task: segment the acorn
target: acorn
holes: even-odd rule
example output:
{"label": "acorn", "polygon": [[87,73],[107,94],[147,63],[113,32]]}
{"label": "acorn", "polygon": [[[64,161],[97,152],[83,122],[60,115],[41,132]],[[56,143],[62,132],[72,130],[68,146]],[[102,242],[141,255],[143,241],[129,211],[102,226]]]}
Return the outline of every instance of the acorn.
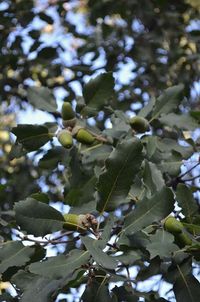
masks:
{"label": "acorn", "polygon": [[63,147],[68,149],[72,147],[73,143],[73,140],[71,132],[65,129],[64,129],[60,131],[59,131],[57,136],[58,140]]}
{"label": "acorn", "polygon": [[143,133],[147,131],[149,131],[150,127],[148,120],[142,117],[136,116],[129,119],[131,120],[129,121],[132,128],[132,129],[136,131],[136,132]]}
{"label": "acorn", "polygon": [[81,127],[78,126],[74,128],[72,134],[73,132],[73,134],[77,140],[78,141],[84,144],[89,145],[93,144],[95,140],[95,137],[87,130]]}
{"label": "acorn", "polygon": [[183,248],[184,247],[187,245],[192,245],[192,240],[187,233],[183,232],[181,233],[176,235],[175,240],[175,241],[179,247]]}
{"label": "acorn", "polygon": [[164,222],[164,228],[169,232],[173,234],[180,234],[184,228],[183,224],[175,218],[172,216],[170,216],[166,218]]}
{"label": "acorn", "polygon": [[72,107],[70,103],[68,102],[64,102],[62,106],[61,113],[61,114],[63,121],[63,126],[66,127],[71,127],[73,128],[75,126],[76,122],[75,112],[74,112]]}
{"label": "acorn", "polygon": [[63,215],[65,222],[63,226],[65,229],[70,230],[81,232],[87,231],[90,227],[91,228],[94,230],[95,230],[97,225],[97,221],[93,215],[89,214],[79,214],[81,215],[73,214],[65,214]]}
{"label": "acorn", "polygon": [[72,107],[70,103],[68,102],[64,102],[62,106],[61,113],[62,119],[65,120],[70,120],[74,118],[75,116],[75,112],[74,112]]}
{"label": "acorn", "polygon": [[67,127],[74,128],[75,126],[77,121],[76,116],[75,118],[68,120],[63,120],[62,123],[65,128],[69,128]]}

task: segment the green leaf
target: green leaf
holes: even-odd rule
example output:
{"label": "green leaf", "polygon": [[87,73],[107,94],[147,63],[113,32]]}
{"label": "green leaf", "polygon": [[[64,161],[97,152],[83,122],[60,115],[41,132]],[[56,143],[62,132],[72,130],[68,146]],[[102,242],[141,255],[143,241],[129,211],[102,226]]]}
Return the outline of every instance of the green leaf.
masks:
{"label": "green leaf", "polygon": [[24,200],[16,203],[15,204],[14,208],[16,215],[16,223],[20,226],[21,230],[25,231],[29,234],[32,234],[36,236],[43,236],[54,232],[62,229],[64,219],[62,214],[52,207],[42,202],[37,201],[32,198],[28,198]]}
{"label": "green leaf", "polygon": [[101,235],[102,248],[104,248],[106,244],[109,240],[111,236],[112,229],[114,225],[116,218],[113,214],[110,214],[107,219],[105,224],[103,228],[103,231]]}
{"label": "green leaf", "polygon": [[45,155],[41,158],[38,164],[40,168],[44,169],[48,169],[53,170],[56,168],[57,168],[58,163],[59,163],[67,157],[68,153],[69,152],[62,147],[58,146],[52,149],[48,150]]}
{"label": "green leaf", "polygon": [[155,136],[148,136],[147,139],[147,146],[146,144],[147,154],[150,159],[154,154],[156,150],[157,146],[157,137]]}
{"label": "green leaf", "polygon": [[79,271],[77,270],[74,274],[58,280],[47,278],[42,277],[28,272],[20,270],[12,277],[12,283],[14,283],[18,289],[20,289],[23,293],[22,298],[19,300],[22,302],[36,302],[34,301],[41,302],[48,302],[51,300],[52,296],[53,293],[58,291],[61,288],[67,285],[72,279],[76,277]]}
{"label": "green leaf", "polygon": [[136,261],[141,259],[141,257],[137,252],[133,250],[129,250],[129,251],[123,253],[123,255],[117,256],[115,258],[124,265],[126,266],[133,265]]}
{"label": "green leaf", "polygon": [[194,151],[193,147],[189,146],[182,146],[179,144],[178,144],[177,140],[172,139],[168,138],[157,139],[157,147],[162,153],[166,153],[173,154],[173,151],[175,151],[180,154],[185,159],[189,158],[194,152]]}
{"label": "green leaf", "polygon": [[92,256],[97,263],[105,268],[110,269],[115,269],[117,265],[117,264],[116,260],[112,257],[108,255],[104,252],[102,250],[102,245],[101,240],[95,240],[89,237],[81,237],[81,239],[83,243],[88,251]]}
{"label": "green leaf", "polygon": [[127,196],[128,193],[134,178],[137,174],[140,168],[142,161],[143,157],[142,150],[142,145],[138,138],[132,138],[131,139],[124,141],[117,145],[116,149],[112,152],[108,158],[105,163],[105,171],[100,175],[99,180],[97,184],[97,188],[99,195],[99,199],[97,207],[97,210],[101,212],[108,211],[117,208],[117,206],[123,202]]}
{"label": "green leaf", "polygon": [[145,106],[139,111],[138,116],[144,117],[145,118],[150,114],[153,109],[156,102],[156,100],[153,96],[151,99],[146,106]]}
{"label": "green leaf", "polygon": [[41,302],[48,302],[50,299],[53,292],[57,290],[60,285],[61,281],[59,280],[52,280],[47,278],[43,278],[37,275],[27,272],[20,270],[19,272],[12,277],[12,281],[16,286],[19,289],[23,292],[22,298],[19,300],[22,302],[36,302],[34,301]]}
{"label": "green leaf", "polygon": [[167,173],[172,176],[176,176],[180,173],[180,169],[182,165],[182,156],[180,154],[176,153],[173,153],[171,157],[165,160],[161,160],[160,163],[159,165],[158,163],[158,168],[160,169],[162,173]]}
{"label": "green leaf", "polygon": [[132,212],[125,217],[123,231],[126,235],[130,235],[135,233],[140,230],[149,225],[153,222],[156,222],[162,219],[171,213],[174,207],[174,200],[172,191],[168,188],[164,187],[161,191],[152,196],[150,199],[146,198],[143,199]]}
{"label": "green leaf", "polygon": [[109,101],[112,96],[113,96],[114,90],[114,79],[111,71],[107,73],[103,73],[92,79],[87,83],[85,85],[83,89],[83,94],[85,101],[85,103],[90,105],[90,107],[94,107],[100,109],[102,106],[109,105]]}
{"label": "green leaf", "polygon": [[120,246],[126,246],[130,247],[135,250],[136,249],[146,248],[147,244],[150,242],[149,237],[147,234],[142,231],[138,231],[132,235],[128,235],[127,237],[123,231],[122,233],[118,241],[117,240],[117,244],[120,248]]}
{"label": "green leaf", "polygon": [[96,211],[96,202],[97,201],[93,200],[86,203],[81,204],[83,205],[79,205],[71,207],[69,213],[72,214],[83,214],[92,213]]}
{"label": "green leaf", "polygon": [[191,191],[187,186],[183,184],[180,184],[177,186],[176,195],[179,206],[182,208],[182,212],[188,222],[191,223],[194,221],[195,216],[198,212],[198,207],[196,202]]}
{"label": "green leaf", "polygon": [[196,120],[189,115],[185,114],[180,115],[173,113],[169,113],[171,114],[164,115],[159,118],[159,121],[163,124],[170,126],[171,128],[175,127],[180,130],[180,129],[191,130],[191,131],[196,129],[198,126],[198,124]]}
{"label": "green leaf", "polygon": [[94,302],[92,301],[101,302],[111,302],[113,301],[110,296],[108,288],[105,284],[100,283],[95,280],[91,281],[93,282],[88,283],[82,296],[81,299],[82,302]]}
{"label": "green leaf", "polygon": [[164,230],[157,230],[157,232],[153,235],[150,236],[151,243],[148,244],[146,248],[150,253],[150,259],[155,258],[153,257],[159,256],[161,259],[170,258],[175,251],[179,250],[179,247],[173,243],[174,241],[174,236]]}
{"label": "green leaf", "polygon": [[199,122],[200,122],[200,111],[190,111],[190,115],[194,118]]}
{"label": "green leaf", "polygon": [[30,195],[30,197],[38,201],[45,203],[49,203],[49,199],[48,194],[41,192],[37,192],[39,193],[34,193]]}
{"label": "green leaf", "polygon": [[57,105],[53,95],[51,91],[46,87],[29,87],[27,93],[27,98],[28,100],[35,108],[49,112],[55,112],[57,109]]}
{"label": "green leaf", "polygon": [[200,284],[196,278],[192,275],[191,274],[187,275],[184,275],[181,270],[179,270],[180,276],[175,283],[173,288],[177,302],[195,302],[199,301],[200,288]]}
{"label": "green leaf", "polygon": [[23,145],[23,147],[29,151],[34,151],[38,149],[45,144],[52,138],[52,134],[49,133],[48,128],[42,125],[36,125],[22,124],[18,124],[17,127],[12,128],[12,133],[14,133],[17,137],[17,142],[18,142]]}
{"label": "green leaf", "polygon": [[138,302],[138,298],[128,286],[127,287],[125,286],[121,286],[119,287],[115,286],[112,290],[115,295],[116,295],[118,300],[116,301],[121,302],[125,302],[123,301],[130,302]]}
{"label": "green leaf", "polygon": [[99,144],[88,148],[81,151],[82,159],[83,164],[87,165],[91,165],[97,163],[101,163],[105,161],[105,160],[110,154],[112,150],[112,146],[104,144]]}
{"label": "green leaf", "polygon": [[144,281],[155,275],[161,274],[160,273],[161,269],[160,268],[161,261],[159,257],[154,257],[156,258],[151,259],[149,265],[147,266],[142,267],[138,273],[136,279],[138,281]]}
{"label": "green leaf", "polygon": [[161,172],[154,163],[148,162],[150,161],[145,161],[145,163],[143,175],[143,180],[145,185],[147,189],[147,196],[149,197],[159,191],[163,188],[165,183]]}
{"label": "green leaf", "polygon": [[181,101],[180,95],[184,88],[185,87],[181,84],[178,84],[180,85],[169,87],[171,88],[167,88],[162,95],[160,95],[156,101],[154,109],[152,115],[153,116],[152,119],[158,118],[161,114],[167,114],[173,111],[173,109],[177,108],[179,104]]}
{"label": "green leaf", "polygon": [[35,249],[32,247],[25,246],[20,242],[18,241],[14,242],[8,241],[0,245],[0,273],[4,273],[8,268],[13,267],[19,267],[25,265],[29,260],[30,262],[30,258],[34,253]]}
{"label": "green leaf", "polygon": [[87,204],[88,202],[93,201],[94,201],[94,197],[93,197],[95,190],[96,177],[91,177],[93,178],[87,179],[86,183],[82,182],[80,182],[79,186],[78,184],[68,192],[68,193],[65,197],[65,202],[69,205],[77,208]]}
{"label": "green leaf", "polygon": [[55,279],[62,278],[67,276],[70,275],[72,276],[75,270],[79,268],[83,265],[87,263],[89,259],[89,255],[88,251],[81,251],[77,249],[73,250],[71,250],[69,254],[67,256],[63,255],[60,255],[53,257],[48,258],[45,262],[38,262],[34,263],[29,266],[29,271],[32,273],[37,274],[44,277]]}

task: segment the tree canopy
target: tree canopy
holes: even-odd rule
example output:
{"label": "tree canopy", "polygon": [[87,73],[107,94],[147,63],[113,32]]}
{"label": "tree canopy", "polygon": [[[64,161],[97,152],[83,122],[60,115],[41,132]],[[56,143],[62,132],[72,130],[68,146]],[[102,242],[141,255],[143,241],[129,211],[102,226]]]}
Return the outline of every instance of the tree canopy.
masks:
{"label": "tree canopy", "polygon": [[[199,185],[200,171],[199,100],[200,38],[199,1],[132,0],[108,1],[81,0],[73,1],[53,0],[45,1],[5,0],[0,3],[1,58],[0,129],[0,302],[27,302],[102,301],[118,302],[127,301],[160,301],[194,302],[199,301],[200,243],[200,204]],[[42,112],[44,119],[37,122],[25,117],[30,110],[38,114]],[[27,123],[20,122],[23,115]]]}

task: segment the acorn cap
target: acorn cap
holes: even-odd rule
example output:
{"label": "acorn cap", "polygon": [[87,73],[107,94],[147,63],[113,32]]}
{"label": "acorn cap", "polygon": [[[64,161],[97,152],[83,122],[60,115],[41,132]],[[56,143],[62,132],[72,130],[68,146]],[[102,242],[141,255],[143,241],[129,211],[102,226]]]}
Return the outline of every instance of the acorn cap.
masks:
{"label": "acorn cap", "polygon": [[143,133],[147,131],[149,131],[150,127],[148,120],[145,119],[145,118],[137,116],[130,118],[130,124],[131,126],[136,132]]}
{"label": "acorn cap", "polygon": [[75,116],[75,112],[74,112],[72,107],[70,103],[68,102],[64,102],[62,106],[61,113],[62,119],[65,120],[70,120],[74,118]]}
{"label": "acorn cap", "polygon": [[72,147],[73,143],[73,138],[71,132],[66,129],[62,129],[64,130],[59,131],[57,135],[58,140],[63,147],[67,148],[67,149]]}
{"label": "acorn cap", "polygon": [[97,223],[97,221],[93,215],[89,214],[79,214],[81,215],[73,214],[64,214],[63,216],[66,222],[64,224],[64,228],[67,229],[82,232],[80,231],[85,231],[89,229],[90,228],[96,229]]}
{"label": "acorn cap", "polygon": [[73,119],[65,120],[62,121],[62,123],[65,128],[69,127],[74,128],[76,124],[77,120],[75,116]]}

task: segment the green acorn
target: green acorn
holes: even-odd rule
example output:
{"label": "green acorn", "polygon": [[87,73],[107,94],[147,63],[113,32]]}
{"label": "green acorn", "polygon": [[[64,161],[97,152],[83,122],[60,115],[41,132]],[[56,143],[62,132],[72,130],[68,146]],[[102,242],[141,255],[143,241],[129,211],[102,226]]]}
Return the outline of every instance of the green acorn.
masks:
{"label": "green acorn", "polygon": [[183,232],[181,233],[176,235],[175,238],[175,244],[176,242],[178,246],[182,248],[187,245],[192,245],[192,240],[187,233]]}
{"label": "green acorn", "polygon": [[134,129],[136,132],[143,133],[147,131],[149,131],[150,127],[149,123],[145,118],[137,116],[130,118],[130,124],[133,130]]}
{"label": "green acorn", "polygon": [[57,136],[58,140],[63,147],[68,149],[72,147],[73,143],[73,140],[71,132],[65,129],[60,131],[59,132]]}
{"label": "green acorn", "polygon": [[65,220],[65,222],[63,226],[65,229],[70,230],[81,232],[83,232],[91,228],[95,230],[97,225],[97,222],[94,216],[90,214],[82,214],[78,215],[74,214],[64,214],[63,216]]}
{"label": "green acorn", "polygon": [[74,118],[75,118],[75,112],[74,112],[72,107],[70,103],[68,102],[64,102],[62,106],[61,113],[62,119],[65,120],[70,120]]}
{"label": "green acorn", "polygon": [[172,216],[170,216],[166,218],[164,222],[164,228],[169,232],[173,234],[180,234],[184,228],[183,224],[175,218]]}
{"label": "green acorn", "polygon": [[73,109],[70,103],[68,102],[64,102],[62,106],[61,115],[63,120],[62,122],[64,127],[69,127],[73,128],[76,124],[76,120],[75,113],[73,110]]}
{"label": "green acorn", "polygon": [[95,140],[95,138],[90,132],[85,129],[81,127],[78,126],[74,128],[72,134],[73,132],[73,134],[77,140],[78,141],[84,144],[89,145],[93,144]]}

